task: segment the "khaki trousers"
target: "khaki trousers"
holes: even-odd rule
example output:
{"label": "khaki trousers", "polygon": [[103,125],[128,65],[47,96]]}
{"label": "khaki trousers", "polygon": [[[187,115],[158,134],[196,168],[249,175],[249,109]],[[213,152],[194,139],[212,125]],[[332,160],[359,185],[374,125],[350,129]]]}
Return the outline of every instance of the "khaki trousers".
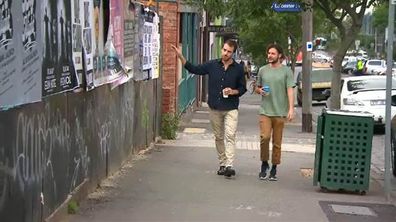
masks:
{"label": "khaki trousers", "polygon": [[238,111],[237,109],[226,111],[215,110],[211,109],[210,112],[210,120],[215,138],[215,143],[218,155],[219,162],[220,166],[233,166],[233,164],[235,153],[235,143],[236,133],[238,121]]}
{"label": "khaki trousers", "polygon": [[281,149],[282,139],[284,124],[286,119],[283,117],[271,117],[263,115],[260,115],[260,153],[261,161],[269,161],[269,145],[271,137],[272,132],[272,161],[271,159],[272,164],[277,165],[281,163]]}

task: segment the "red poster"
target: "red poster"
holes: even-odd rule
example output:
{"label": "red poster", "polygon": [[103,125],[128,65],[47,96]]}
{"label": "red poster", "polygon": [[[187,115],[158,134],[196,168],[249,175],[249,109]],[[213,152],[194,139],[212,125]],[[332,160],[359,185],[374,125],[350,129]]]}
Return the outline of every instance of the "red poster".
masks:
{"label": "red poster", "polygon": [[113,44],[115,48],[117,54],[122,64],[124,61],[124,39],[123,41],[124,33],[124,20],[123,5],[124,1],[122,0],[111,0],[110,5],[110,25],[113,26],[109,29],[113,31],[112,35]]}

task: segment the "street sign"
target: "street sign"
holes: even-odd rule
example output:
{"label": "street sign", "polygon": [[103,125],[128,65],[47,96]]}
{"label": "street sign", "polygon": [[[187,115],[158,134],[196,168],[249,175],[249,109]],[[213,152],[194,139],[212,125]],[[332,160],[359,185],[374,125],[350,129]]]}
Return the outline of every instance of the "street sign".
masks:
{"label": "street sign", "polygon": [[306,48],[308,52],[311,52],[313,49],[313,45],[311,41],[308,41],[306,44]]}
{"label": "street sign", "polygon": [[271,7],[275,12],[300,12],[302,10],[300,4],[297,2],[286,2],[282,3],[274,2],[273,3]]}
{"label": "street sign", "polygon": [[212,32],[225,33],[236,33],[237,31],[234,27],[224,26],[208,26],[207,28],[208,32]]}
{"label": "street sign", "polygon": [[360,45],[360,40],[355,40],[355,46],[356,50],[358,50]]}

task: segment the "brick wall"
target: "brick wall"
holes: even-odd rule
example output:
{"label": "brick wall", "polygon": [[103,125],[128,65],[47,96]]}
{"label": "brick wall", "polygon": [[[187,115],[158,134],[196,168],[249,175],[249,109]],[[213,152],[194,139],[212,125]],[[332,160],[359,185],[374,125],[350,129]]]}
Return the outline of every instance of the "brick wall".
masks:
{"label": "brick wall", "polygon": [[160,16],[163,16],[163,58],[163,70],[162,77],[163,83],[162,88],[163,92],[162,113],[173,113],[177,112],[177,104],[178,86],[177,73],[178,61],[174,52],[170,45],[172,44],[177,46],[178,42],[179,24],[179,20],[178,11],[179,5],[178,1],[173,2],[159,2],[160,8],[159,12]]}

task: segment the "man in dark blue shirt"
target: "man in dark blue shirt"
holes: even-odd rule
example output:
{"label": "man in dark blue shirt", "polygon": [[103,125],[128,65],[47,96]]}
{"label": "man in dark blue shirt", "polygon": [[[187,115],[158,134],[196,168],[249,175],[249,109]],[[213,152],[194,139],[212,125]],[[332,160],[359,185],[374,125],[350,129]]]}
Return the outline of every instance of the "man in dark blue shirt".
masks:
{"label": "man in dark blue shirt", "polygon": [[215,59],[199,65],[193,65],[184,58],[180,49],[172,45],[172,47],[185,68],[191,73],[199,75],[208,75],[208,103],[210,110],[210,119],[215,137],[215,142],[219,160],[220,167],[216,174],[230,177],[235,175],[233,164],[235,152],[235,142],[238,120],[238,115],[239,97],[246,93],[246,88],[243,65],[238,64],[232,57],[237,48],[237,43],[232,40],[227,40],[223,46],[221,59]]}

